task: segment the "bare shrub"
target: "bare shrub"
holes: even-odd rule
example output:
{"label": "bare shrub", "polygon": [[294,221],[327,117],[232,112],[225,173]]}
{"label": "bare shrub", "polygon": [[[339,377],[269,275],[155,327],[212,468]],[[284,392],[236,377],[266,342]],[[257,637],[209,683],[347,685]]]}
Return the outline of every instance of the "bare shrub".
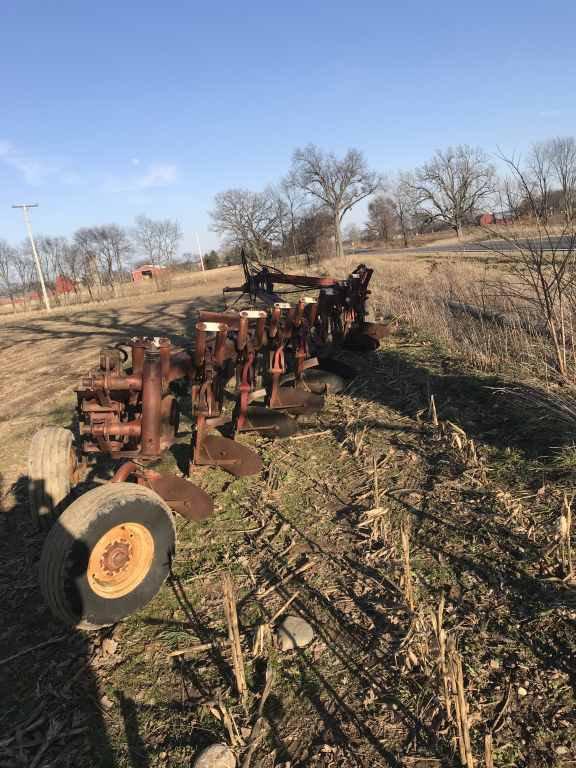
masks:
{"label": "bare shrub", "polygon": [[491,245],[490,249],[505,258],[504,268],[509,277],[504,286],[505,290],[502,295],[516,305],[528,305],[545,330],[553,360],[553,368],[562,381],[574,381],[575,375],[573,333],[576,305],[576,233],[571,218],[567,218],[561,228],[552,229],[549,223],[549,182],[547,169],[550,164],[548,153],[539,145],[534,148],[528,168],[524,170],[514,158],[502,158],[508,165],[524,195],[525,203],[533,220],[533,231],[528,236],[514,228],[487,231],[499,237],[504,246]]}
{"label": "bare shrub", "polygon": [[512,300],[510,277],[496,268],[456,261],[433,265],[415,261],[403,263],[400,269],[397,263],[382,264],[375,275],[371,301],[372,312],[377,315],[394,315],[413,330],[422,332],[451,352],[466,360],[474,367],[485,372],[514,372],[540,378],[544,372],[551,370],[552,354],[550,340],[537,313],[528,301]]}

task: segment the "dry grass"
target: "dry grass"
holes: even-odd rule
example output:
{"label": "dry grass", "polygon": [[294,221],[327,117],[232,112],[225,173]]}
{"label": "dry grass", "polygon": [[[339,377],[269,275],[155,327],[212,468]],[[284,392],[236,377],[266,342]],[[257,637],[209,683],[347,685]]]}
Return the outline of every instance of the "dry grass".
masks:
{"label": "dry grass", "polygon": [[549,380],[555,376],[551,366],[550,346],[539,319],[532,311],[528,302],[516,303],[507,298],[507,278],[495,264],[481,264],[453,260],[440,262],[410,261],[400,266],[396,263],[383,265],[378,269],[372,299],[375,311],[397,317],[409,327],[422,333],[451,353],[457,355],[479,370],[486,372],[506,372],[515,371],[519,374]]}

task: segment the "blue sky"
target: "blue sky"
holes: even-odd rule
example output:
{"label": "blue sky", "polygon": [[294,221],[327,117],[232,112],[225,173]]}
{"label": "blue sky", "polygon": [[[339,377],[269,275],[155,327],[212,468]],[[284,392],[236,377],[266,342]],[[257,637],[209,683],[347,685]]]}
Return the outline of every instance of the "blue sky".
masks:
{"label": "blue sky", "polygon": [[36,233],[69,235],[79,226],[113,222],[129,226],[137,214],[178,217],[186,234],[182,249],[196,251],[194,232],[199,232],[203,251],[218,244],[208,216],[216,192],[232,187],[259,189],[278,180],[287,171],[294,148],[311,142],[338,153],[351,146],[361,149],[372,167],[387,173],[421,164],[437,149],[457,142],[478,145],[489,151],[524,152],[533,140],[576,133],[576,55],[573,39],[576,28],[576,3],[560,2],[536,8],[534,3],[509,1],[424,3],[415,0],[367,1],[220,2],[105,0],[29,0],[25,3],[1,3],[0,30],[0,236],[16,242],[25,235],[20,213],[10,208],[13,202],[39,202],[32,216]]}

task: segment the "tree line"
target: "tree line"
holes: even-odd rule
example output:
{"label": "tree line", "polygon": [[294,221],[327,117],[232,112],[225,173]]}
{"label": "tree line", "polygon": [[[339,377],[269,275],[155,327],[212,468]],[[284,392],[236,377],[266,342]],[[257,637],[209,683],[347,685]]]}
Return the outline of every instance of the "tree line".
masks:
{"label": "tree line", "polygon": [[572,137],[558,137],[534,144],[524,160],[498,155],[505,172],[499,175],[487,154],[480,148],[462,145],[436,151],[430,160],[417,168],[389,177],[370,168],[360,150],[350,148],[341,158],[312,144],[296,150],[288,173],[280,182],[259,192],[245,189],[229,189],[216,195],[211,215],[213,230],[223,237],[227,248],[246,248],[258,258],[303,254],[307,256],[343,255],[342,219],[361,201],[369,197],[367,221],[362,229],[353,224],[347,231],[348,239],[400,240],[405,247],[415,234],[444,228],[451,229],[461,238],[465,226],[475,223],[482,212],[495,210],[506,222],[533,215],[546,225],[551,216],[559,215],[571,226],[576,215],[576,140]]}
{"label": "tree line", "polygon": [[[576,217],[576,138],[558,137],[534,144],[524,159],[498,155],[505,172],[499,175],[484,150],[464,144],[436,151],[429,161],[414,169],[387,176],[370,168],[360,150],[350,149],[340,157],[311,144],[295,151],[286,177],[262,191],[233,188],[217,194],[210,214],[213,230],[224,239],[221,254],[212,251],[204,257],[205,268],[237,263],[241,247],[259,259],[304,255],[308,260],[343,255],[344,238],[402,242],[406,247],[415,234],[448,227],[458,235],[484,211],[499,211],[510,221],[529,216],[546,226],[551,217],[559,216],[571,227]],[[37,251],[46,282],[53,289],[58,278],[66,279],[72,291],[84,286],[90,298],[102,288],[129,278],[128,266],[135,258],[154,265],[174,267],[183,233],[176,219],[155,220],[141,215],[129,229],[115,224],[79,228],[70,238],[41,236],[36,238]],[[0,238],[0,291],[12,301],[37,289],[37,275],[29,241],[17,247]],[[350,226],[344,235],[341,228],[344,218],[359,202],[369,199],[365,227]],[[191,253],[182,255],[192,261]]]}
{"label": "tree line", "polygon": [[[136,218],[134,227],[128,228],[113,224],[79,228],[70,238],[39,235],[35,239],[36,249],[45,281],[50,288],[55,289],[58,279],[66,281],[69,290],[77,292],[81,286],[85,287],[91,299],[103,287],[112,287],[119,282],[130,279],[129,266],[136,257],[142,263],[169,267],[174,264],[182,236],[180,224],[175,220],[169,219],[155,220],[142,215]],[[0,285],[3,294],[9,298],[13,305],[18,297],[25,297],[32,291],[37,290],[38,277],[30,242],[26,240],[17,247],[0,238]]]}

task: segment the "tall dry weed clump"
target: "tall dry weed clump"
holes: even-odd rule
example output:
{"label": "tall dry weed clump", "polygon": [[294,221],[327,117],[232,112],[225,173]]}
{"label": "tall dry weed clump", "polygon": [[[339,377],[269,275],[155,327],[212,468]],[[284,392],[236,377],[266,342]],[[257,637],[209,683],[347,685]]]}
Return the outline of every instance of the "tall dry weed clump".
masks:
{"label": "tall dry weed clump", "polygon": [[[409,327],[422,333],[483,372],[518,373],[532,378],[557,379],[559,372],[554,345],[545,320],[531,301],[528,291],[519,291],[513,276],[505,272],[499,263],[471,264],[456,260],[443,263],[414,261],[384,263],[376,272],[370,304],[375,315],[394,315]],[[572,315],[564,314],[566,367],[576,373],[576,352],[572,347]]]}

